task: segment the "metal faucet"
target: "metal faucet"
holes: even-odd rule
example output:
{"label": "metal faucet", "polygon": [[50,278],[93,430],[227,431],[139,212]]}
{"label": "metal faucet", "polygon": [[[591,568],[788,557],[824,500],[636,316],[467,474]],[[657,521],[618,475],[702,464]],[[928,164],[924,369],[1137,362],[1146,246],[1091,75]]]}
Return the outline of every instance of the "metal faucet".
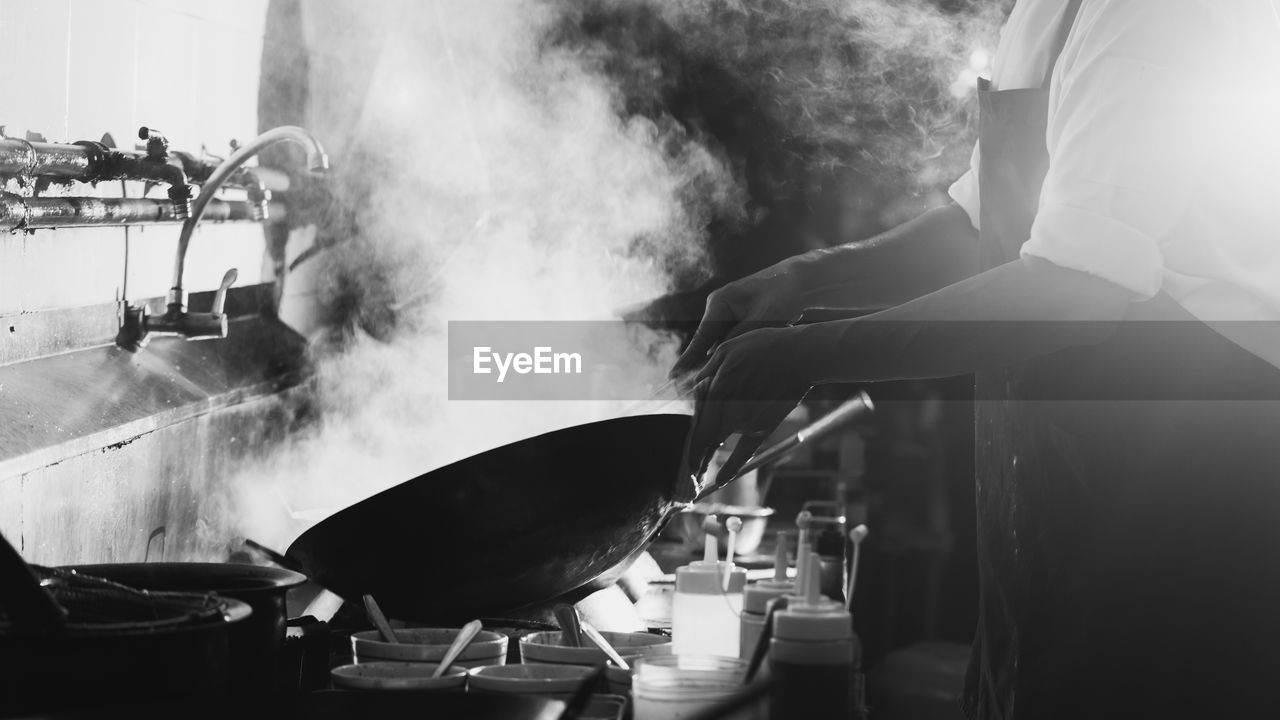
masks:
{"label": "metal faucet", "polygon": [[[293,142],[306,148],[308,170],[313,173],[326,173],[329,169],[328,157],[319,141],[308,130],[295,126],[282,126],[267,131],[237,149],[213,171],[192,204],[190,213],[183,223],[179,236],[172,286],[168,294],[166,312],[159,316],[148,316],[144,307],[131,306],[125,309],[117,342],[120,346],[132,349],[144,344],[149,335],[158,334],[181,336],[191,340],[226,337],[228,330],[227,319],[223,311],[227,290],[236,281],[237,270],[233,268],[227,271],[215,296],[211,311],[207,313],[190,313],[186,307],[187,296],[183,286],[185,258],[194,230],[217,191],[242,165],[268,147],[281,142]],[[269,196],[263,188],[251,188],[255,204],[265,205]]]}

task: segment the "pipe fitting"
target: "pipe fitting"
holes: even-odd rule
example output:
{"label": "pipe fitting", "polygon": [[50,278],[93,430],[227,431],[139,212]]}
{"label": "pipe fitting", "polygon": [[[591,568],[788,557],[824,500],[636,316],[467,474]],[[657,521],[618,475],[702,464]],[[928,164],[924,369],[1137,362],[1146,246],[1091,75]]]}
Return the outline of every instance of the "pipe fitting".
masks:
{"label": "pipe fitting", "polygon": [[322,149],[308,152],[307,159],[308,171],[312,173],[319,174],[327,173],[330,169],[329,159],[327,154]]}

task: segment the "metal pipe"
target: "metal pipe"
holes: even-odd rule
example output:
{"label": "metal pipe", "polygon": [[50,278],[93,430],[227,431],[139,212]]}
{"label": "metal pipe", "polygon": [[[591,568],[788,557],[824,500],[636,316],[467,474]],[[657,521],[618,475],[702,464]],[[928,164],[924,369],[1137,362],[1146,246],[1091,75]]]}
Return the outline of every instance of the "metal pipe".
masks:
{"label": "metal pipe", "polygon": [[186,302],[183,280],[186,253],[193,233],[214,196],[226,181],[250,159],[266,148],[281,142],[292,142],[303,146],[308,151],[308,170],[314,173],[328,172],[328,157],[319,141],[305,129],[295,126],[281,126],[265,132],[239,148],[215,170],[202,187],[200,193],[193,203],[190,215],[185,221],[180,232],[174,267],[173,281],[168,298],[169,313],[184,313]]}
{"label": "metal pipe", "polygon": [[[241,168],[229,177],[223,186],[250,189],[260,186],[269,192],[287,192],[291,186],[290,176],[285,172],[272,168],[259,166],[250,168]],[[202,159],[185,152],[171,152],[172,155],[180,160],[192,183],[203,186],[222,163],[222,158]]]}
{"label": "metal pipe", "polygon": [[91,167],[90,148],[74,145],[31,141],[14,138],[0,138],[0,174],[19,174],[33,176],[48,176],[75,179],[85,175]]}
{"label": "metal pipe", "polygon": [[[93,159],[101,151],[87,145],[26,141],[25,139],[0,137],[0,175],[44,176],[72,180],[97,180]],[[259,183],[271,192],[283,192],[289,189],[291,183],[287,174],[270,168],[245,168],[232,175],[224,184],[232,187],[249,188]],[[221,163],[210,160],[200,159],[188,153],[175,152],[171,154],[181,163],[180,168],[196,185],[206,182]],[[109,151],[131,160],[141,160],[147,157],[144,151],[112,149]],[[124,178],[142,180],[159,178],[141,176]]]}
{"label": "metal pipe", "polygon": [[[72,227],[172,224],[184,221],[178,216],[174,201],[155,199],[68,197],[27,198],[3,192],[0,196],[0,230],[5,232]],[[258,211],[254,203],[243,201],[227,201],[215,200],[207,205],[205,219],[216,222],[258,221]],[[270,216],[274,219],[284,218],[288,209],[281,203],[271,203]]]}

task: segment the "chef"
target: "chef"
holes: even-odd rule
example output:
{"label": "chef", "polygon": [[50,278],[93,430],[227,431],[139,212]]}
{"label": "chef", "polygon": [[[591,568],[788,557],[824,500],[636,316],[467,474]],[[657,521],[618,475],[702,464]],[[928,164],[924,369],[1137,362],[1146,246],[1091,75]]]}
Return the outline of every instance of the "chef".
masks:
{"label": "chef", "polygon": [[[1003,29],[991,80],[979,84],[980,130],[970,170],[950,188],[951,201],[871,240],[797,256],[727,286],[710,296],[702,323],[673,371],[694,381],[698,406],[688,448],[691,472],[704,471],[708,455],[732,434],[743,436],[719,477],[729,477],[814,384],[975,374],[980,614],[963,703],[971,718],[1280,717],[1280,339],[1280,16],[1271,0],[1018,0]],[[809,306],[883,308],[860,318],[791,327],[786,324]]]}

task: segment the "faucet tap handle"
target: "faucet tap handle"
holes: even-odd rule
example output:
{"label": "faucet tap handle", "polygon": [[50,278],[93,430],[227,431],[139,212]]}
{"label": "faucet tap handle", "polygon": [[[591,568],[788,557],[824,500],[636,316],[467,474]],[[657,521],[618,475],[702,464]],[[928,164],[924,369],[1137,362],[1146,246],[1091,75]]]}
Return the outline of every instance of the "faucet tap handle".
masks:
{"label": "faucet tap handle", "polygon": [[220,286],[215,294],[211,310],[211,314],[222,316],[228,289],[234,284],[238,277],[238,270],[235,268],[231,268],[223,276]]}
{"label": "faucet tap handle", "polygon": [[168,157],[169,142],[164,134],[154,128],[144,126],[139,128],[138,135],[139,139],[147,141],[146,150],[148,160],[157,161],[165,161]]}

